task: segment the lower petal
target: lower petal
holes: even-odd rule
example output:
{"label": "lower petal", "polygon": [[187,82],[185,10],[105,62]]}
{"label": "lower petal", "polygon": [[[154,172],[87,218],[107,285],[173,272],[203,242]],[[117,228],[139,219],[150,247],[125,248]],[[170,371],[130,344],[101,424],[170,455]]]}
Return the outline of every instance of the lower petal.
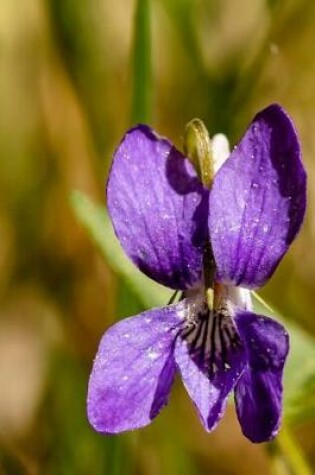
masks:
{"label": "lower petal", "polygon": [[88,397],[88,418],[91,424],[99,433],[116,433],[141,427],[149,424],[167,402],[175,371],[175,365],[173,355],[174,342],[181,320],[182,303],[159,309],[155,309],[124,320],[114,325],[106,332],[101,341],[89,382]]}
{"label": "lower petal", "polygon": [[246,359],[244,349],[231,319],[226,323],[226,318],[220,315],[214,315],[210,313],[207,321],[200,318],[199,323],[192,332],[184,333],[177,338],[175,349],[175,360],[187,391],[198,411],[201,420],[206,430],[210,431],[214,429],[224,412],[228,396],[235,385],[243,370]]}
{"label": "lower petal", "polygon": [[236,322],[247,351],[248,363],[235,388],[235,398],[237,413],[244,435],[254,442],[264,442],[272,439],[278,432],[281,420],[282,404],[282,380],[284,364],[289,350],[289,337],[283,326],[270,318],[253,314],[249,312],[242,312],[237,315]]}

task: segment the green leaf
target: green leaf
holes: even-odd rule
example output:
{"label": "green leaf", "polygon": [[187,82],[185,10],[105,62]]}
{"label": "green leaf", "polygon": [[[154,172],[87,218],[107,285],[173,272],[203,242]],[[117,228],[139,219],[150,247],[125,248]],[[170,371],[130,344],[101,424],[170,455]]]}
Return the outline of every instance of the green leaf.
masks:
{"label": "green leaf", "polygon": [[85,195],[78,191],[74,191],[70,198],[71,204],[78,219],[85,228],[100,250],[108,263],[112,268],[126,283],[146,308],[163,306],[167,303],[171,295],[170,290],[152,281],[139,271],[136,267],[125,255],[113,231],[112,225],[104,207],[96,204]]}
{"label": "green leaf", "polygon": [[138,0],[137,2],[134,23],[133,58],[133,72],[132,70],[133,81],[131,123],[150,122],[151,100],[151,85],[152,81],[151,60],[151,37],[150,14],[150,0]]}

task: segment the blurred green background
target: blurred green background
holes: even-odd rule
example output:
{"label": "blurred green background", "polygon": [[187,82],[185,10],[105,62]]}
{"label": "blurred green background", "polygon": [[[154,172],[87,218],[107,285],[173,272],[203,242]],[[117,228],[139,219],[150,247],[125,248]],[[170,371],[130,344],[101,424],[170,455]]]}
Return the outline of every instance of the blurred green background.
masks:
{"label": "blurred green background", "polygon": [[[0,300],[0,474],[111,474],[117,474],[303,475],[315,473],[315,347],[310,335],[315,334],[314,305],[315,283],[315,166],[313,157],[315,153],[315,2],[307,0],[116,0],[1,0],[0,9]],[[104,188],[112,153],[125,131],[134,121],[145,120],[180,147],[184,125],[195,116],[204,120],[211,134],[223,132],[235,143],[257,111],[272,102],[280,102],[294,118],[302,144],[309,179],[307,220],[298,239],[261,295],[293,324],[294,349],[285,387],[288,397],[285,409],[285,436],[274,444],[253,445],[242,436],[232,405],[216,431],[210,435],[205,433],[181,384],[176,382],[169,405],[149,428],[116,437],[103,437],[93,432],[86,419],[85,404],[87,381],[99,340],[105,329],[118,318],[131,315],[165,297],[147,283],[139,289],[134,276],[126,275],[118,250],[111,253],[113,237],[102,208],[94,208],[94,203],[104,204]],[[69,197],[76,188],[93,200],[87,203],[79,196],[71,202]],[[295,330],[294,322],[306,332]]]}

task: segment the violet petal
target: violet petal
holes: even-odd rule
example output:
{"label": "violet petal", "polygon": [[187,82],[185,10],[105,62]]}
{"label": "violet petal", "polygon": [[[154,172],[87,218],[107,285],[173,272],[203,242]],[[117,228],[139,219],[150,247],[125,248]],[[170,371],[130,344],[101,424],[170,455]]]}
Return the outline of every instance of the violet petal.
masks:
{"label": "violet petal", "polygon": [[217,267],[217,279],[222,282],[253,288],[262,286],[272,274],[299,230],[304,217],[306,202],[306,175],[301,160],[300,149],[295,129],[291,120],[279,105],[271,105],[256,116],[238,145],[216,175],[210,197],[210,210],[209,223],[212,246]]}
{"label": "violet petal", "polygon": [[88,417],[91,424],[96,430],[102,433],[117,433],[123,431],[135,429],[149,424],[167,402],[175,371],[173,352],[175,338],[182,321],[181,314],[183,303],[145,312],[135,317],[127,318],[112,326],[104,335],[101,341],[95,360],[89,383],[88,396]]}
{"label": "violet petal", "polygon": [[174,289],[185,289],[194,285],[201,279],[203,248],[207,236],[208,192],[202,185],[189,161],[165,139],[160,138],[147,126],[141,125],[127,132],[115,153],[107,188],[108,209],[117,235],[124,250],[141,271],[156,281]]}
{"label": "violet petal", "polygon": [[[228,333],[225,336],[223,327],[220,328],[220,316],[215,320],[210,316],[209,324],[205,326],[202,321],[195,329],[193,333],[189,332],[189,336],[183,332],[183,336],[179,335],[176,342],[175,351],[175,360],[182,377],[184,385],[198,412],[201,421],[207,431],[213,430],[223,415],[226,405],[228,396],[234,387],[243,370],[246,360],[245,352],[239,338],[235,338],[237,330],[232,329],[232,336],[233,340],[229,341]],[[223,355],[222,341],[226,342]],[[202,342],[200,347],[198,342]]]}
{"label": "violet petal", "polygon": [[242,339],[246,347],[248,362],[244,371],[235,388],[235,398],[237,413],[244,435],[256,443],[270,440],[277,434],[281,420],[282,402],[282,380],[284,364],[289,350],[289,337],[283,326],[279,323],[267,317],[256,315],[250,312],[242,312],[236,315],[236,323]]}

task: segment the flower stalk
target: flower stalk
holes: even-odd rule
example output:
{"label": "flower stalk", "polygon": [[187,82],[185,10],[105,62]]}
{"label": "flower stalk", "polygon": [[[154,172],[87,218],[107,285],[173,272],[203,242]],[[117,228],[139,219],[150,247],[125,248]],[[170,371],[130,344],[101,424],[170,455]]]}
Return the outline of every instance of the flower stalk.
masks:
{"label": "flower stalk", "polygon": [[312,475],[313,472],[310,467],[294,437],[289,428],[286,425],[279,434],[273,443],[278,449],[282,454],[291,470],[289,472],[295,475]]}

